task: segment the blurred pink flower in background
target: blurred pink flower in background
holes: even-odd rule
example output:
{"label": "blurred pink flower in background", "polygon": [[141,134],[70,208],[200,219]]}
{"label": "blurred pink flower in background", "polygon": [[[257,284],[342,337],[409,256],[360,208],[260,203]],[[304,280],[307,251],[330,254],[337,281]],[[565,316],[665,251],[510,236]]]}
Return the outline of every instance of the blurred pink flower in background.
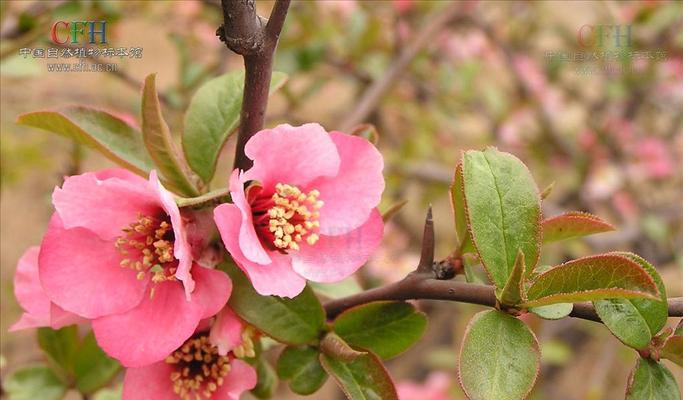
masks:
{"label": "blurred pink flower in background", "polygon": [[401,381],[397,383],[397,389],[399,400],[451,400],[454,398],[449,395],[449,389],[452,385],[452,380],[450,375],[444,372],[432,372],[422,384],[410,381]]}
{"label": "blurred pink flower in background", "polygon": [[672,176],[674,172],[675,164],[670,152],[669,146],[666,142],[659,138],[653,137],[647,137],[630,144],[628,148],[631,155],[629,169],[629,173],[633,175],[637,178],[643,178],[664,179]]}

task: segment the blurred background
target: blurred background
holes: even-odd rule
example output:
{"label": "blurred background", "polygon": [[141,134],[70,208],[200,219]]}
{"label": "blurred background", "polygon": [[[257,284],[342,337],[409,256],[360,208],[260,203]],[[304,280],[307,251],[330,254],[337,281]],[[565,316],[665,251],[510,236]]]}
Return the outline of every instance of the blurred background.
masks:
{"label": "blurred background", "polygon": [[[672,1],[615,2],[491,2],[310,0],[292,3],[276,56],[275,69],[290,74],[288,84],[271,98],[266,124],[320,122],[329,130],[350,130],[364,122],[373,124],[379,135],[378,146],[384,156],[387,186],[381,210],[406,199],[407,203],[386,227],[384,245],[357,277],[326,291],[333,297],[400,279],[416,265],[422,225],[428,202],[433,204],[437,235],[437,257],[445,257],[455,248],[455,230],[447,191],[462,150],[492,145],[519,156],[529,167],[541,190],[554,182],[554,190],[543,206],[546,217],[574,209],[595,213],[618,227],[616,232],[544,247],[541,264],[554,264],[600,251],[627,250],[640,254],[656,266],[664,278],[670,298],[683,294],[683,2]],[[1,375],[41,357],[32,332],[6,333],[22,312],[13,296],[13,275],[17,260],[27,247],[39,244],[51,213],[50,194],[64,175],[113,166],[107,159],[64,138],[15,124],[17,114],[79,103],[104,108],[135,122],[139,117],[141,81],[155,71],[167,121],[176,134],[181,129],[184,110],[197,87],[212,77],[241,68],[241,58],[226,49],[214,34],[223,19],[218,1],[69,1],[2,1],[0,62],[1,216]],[[580,320],[545,321],[526,318],[542,344],[542,372],[531,399],[621,399],[637,353],[621,345],[602,325]],[[387,363],[406,400],[464,399],[456,378],[457,351],[467,320],[482,307],[442,302],[422,302],[418,305],[430,316],[428,332],[415,347]],[[109,57],[98,60],[110,71],[90,72],[49,72],[48,63],[73,61],[37,57],[23,49],[55,48],[49,34],[54,21],[106,20],[108,47],[142,48],[141,57]],[[224,185],[232,165],[233,139],[223,150],[215,185]],[[341,395],[330,381],[312,399],[342,399]],[[299,399],[281,383],[276,399]],[[256,2],[261,15],[268,15],[272,2]],[[681,385],[683,380],[681,369],[668,363]]]}

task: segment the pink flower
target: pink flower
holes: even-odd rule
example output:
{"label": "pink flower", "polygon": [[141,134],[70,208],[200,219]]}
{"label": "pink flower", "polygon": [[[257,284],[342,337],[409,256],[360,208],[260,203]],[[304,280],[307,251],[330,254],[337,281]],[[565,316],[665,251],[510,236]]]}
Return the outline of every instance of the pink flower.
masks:
{"label": "pink flower", "polygon": [[227,355],[229,351],[234,353],[239,357],[254,357],[254,348],[252,338],[255,333],[254,329],[250,326],[244,323],[227,305],[217,316],[211,328],[209,338],[212,344],[216,346],[220,355]]}
{"label": "pink flower", "polygon": [[20,320],[10,327],[10,331],[14,331],[28,328],[49,327],[56,329],[69,325],[84,322],[85,320],[72,313],[66,311],[50,301],[50,300],[44,292],[39,280],[38,267],[38,263],[39,247],[35,246],[30,248],[23,254],[18,263],[14,278],[14,286],[15,296],[24,310]]}
{"label": "pink flower", "polygon": [[[383,222],[376,208],[384,188],[383,161],[377,149],[364,139],[339,132],[327,133],[319,124],[308,124],[298,127],[284,125],[258,132],[245,145],[245,154],[254,161],[253,167],[245,172],[233,171],[229,186],[233,203],[220,205],[214,211],[214,218],[226,247],[238,265],[248,276],[259,294],[294,297],[302,291],[307,279],[318,282],[335,282],[346,278],[363,265],[382,240]],[[244,183],[255,180],[245,191]]]}
{"label": "pink flower", "polygon": [[193,400],[197,399],[214,400],[238,400],[243,392],[255,388],[257,377],[255,370],[245,362],[235,358],[233,354],[223,355],[219,354],[218,348],[211,343],[206,333],[198,333],[187,341],[164,360],[142,368],[129,368],[126,372],[123,387],[123,400]]}
{"label": "pink flower", "polygon": [[432,372],[429,376],[424,384],[420,384],[408,381],[399,382],[397,385],[397,389],[400,400],[448,400],[452,399],[448,392],[451,385],[451,379],[448,374],[441,372]]}
{"label": "pink flower", "polygon": [[161,360],[191,336],[202,319],[215,315],[226,303],[231,291],[231,283],[227,275],[219,271],[202,267],[193,262],[185,228],[185,222],[171,194],[162,187],[153,170],[148,181],[120,168],[68,177],[61,188],[55,188],[53,202],[56,209],[42,243],[38,262],[40,279],[44,290],[50,300],[63,309],[91,320],[96,339],[103,350],[126,366],[137,367]]}

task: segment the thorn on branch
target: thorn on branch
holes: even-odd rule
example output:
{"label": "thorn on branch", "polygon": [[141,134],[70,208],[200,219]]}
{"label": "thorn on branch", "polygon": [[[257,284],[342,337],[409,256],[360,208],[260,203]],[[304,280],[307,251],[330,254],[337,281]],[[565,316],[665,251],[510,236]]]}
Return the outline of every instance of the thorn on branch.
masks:
{"label": "thorn on branch", "polygon": [[429,273],[433,272],[435,242],[435,240],[431,203],[428,209],[424,228],[420,260],[417,267],[416,272],[421,273]]}

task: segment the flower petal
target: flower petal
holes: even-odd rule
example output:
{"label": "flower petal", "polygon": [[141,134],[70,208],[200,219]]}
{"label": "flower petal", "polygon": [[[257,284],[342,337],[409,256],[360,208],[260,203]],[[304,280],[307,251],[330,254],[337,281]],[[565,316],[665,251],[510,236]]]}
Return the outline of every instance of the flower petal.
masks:
{"label": "flower petal", "polygon": [[219,270],[202,267],[195,263],[192,268],[192,273],[196,280],[196,288],[191,301],[196,303],[201,306],[202,310],[201,319],[209,318],[214,316],[221,311],[226,304],[232,292],[232,282],[229,277],[225,272]]}
{"label": "flower petal", "polygon": [[182,281],[188,301],[195,286],[190,270],[192,265],[192,252],[187,237],[187,232],[177,204],[172,194],[163,187],[158,178],[156,171],[152,170],[150,173],[149,182],[154,192],[158,197],[159,201],[165,212],[169,215],[174,234],[174,244],[173,255],[179,262],[175,276]]}
{"label": "flower petal", "polygon": [[139,304],[145,293],[149,279],[137,280],[135,271],[119,266],[122,256],[115,248],[112,242],[103,240],[90,231],[82,228],[64,229],[59,217],[55,212],[48,226],[48,230],[43,240],[39,256],[39,274],[41,283],[48,298],[62,308],[86,318],[94,318],[106,315],[128,311]]}
{"label": "flower petal", "polygon": [[235,359],[230,362],[231,368],[229,373],[225,376],[223,385],[221,385],[213,395],[211,399],[220,400],[239,400],[242,393],[255,387],[257,382],[257,375],[255,369],[244,361],[237,359]]}
{"label": "flower petal", "polygon": [[49,325],[50,307],[50,300],[46,295],[40,282],[38,270],[38,258],[40,250],[38,246],[28,248],[18,262],[14,278],[14,289],[15,295],[19,303],[26,313],[32,315],[35,319],[48,321],[45,326]]}
{"label": "flower petal", "polygon": [[50,314],[50,327],[53,329],[59,329],[65,326],[77,324],[84,324],[90,321],[70,312],[64,310],[60,307],[53,303],[51,303]]}
{"label": "flower petal", "polygon": [[230,279],[224,272],[201,267],[195,264],[192,271],[195,278],[196,286],[191,301],[186,300],[183,289],[179,282],[169,281],[156,284],[154,288],[154,294],[146,296],[138,307],[128,312],[97,319],[93,321],[93,330],[102,349],[113,357],[119,359],[123,365],[137,367],[161,360],[180,346],[195,332],[200,320],[213,316],[223,308],[229,298],[232,287]]}
{"label": "flower petal", "polygon": [[225,355],[234,348],[238,346],[242,343],[242,339],[241,334],[244,327],[242,321],[229,307],[225,307],[218,315],[210,331],[209,339],[218,349],[220,355]]}
{"label": "flower petal", "polygon": [[160,204],[144,179],[140,178],[138,184],[128,179],[121,179],[124,173],[108,171],[102,176],[112,176],[106,179],[99,179],[96,173],[86,173],[66,178],[61,188],[55,188],[52,198],[56,210],[62,220],[64,227],[68,229],[78,227],[89,229],[104,239],[112,239],[121,235],[121,230],[137,219],[139,213],[152,216],[160,210]]}
{"label": "flower petal", "polygon": [[382,172],[384,164],[381,154],[370,142],[362,138],[338,132],[331,132],[330,136],[336,146],[341,158],[339,172],[336,176],[320,178],[310,184],[310,189],[316,189],[320,191],[320,199],[324,201],[324,205],[320,210],[320,234],[332,236],[340,235],[355,229],[366,221],[371,211],[379,204],[385,184]]}
{"label": "flower petal", "polygon": [[194,301],[187,301],[181,284],[176,281],[168,281],[155,284],[153,297],[148,293],[141,302],[139,306],[125,313],[107,316],[93,320],[92,325],[98,343],[103,350],[112,357],[118,359],[125,367],[139,367],[162,360],[185,342],[194,332],[204,312],[202,305]]}
{"label": "flower petal", "polygon": [[253,167],[245,173],[245,180],[257,180],[265,187],[274,187],[276,183],[285,183],[302,187],[320,176],[334,176],[338,173],[340,165],[340,158],[336,147],[323,127],[314,123],[310,123],[296,127],[286,124],[257,132],[247,143],[245,147],[245,154],[254,161]]}
{"label": "flower petal", "polygon": [[174,372],[173,366],[163,361],[146,366],[137,368],[128,368],[126,371],[123,386],[122,400],[177,400],[180,398],[173,392],[173,385],[170,377],[172,372]]}
{"label": "flower petal", "polygon": [[262,295],[276,295],[286,297],[294,297],[300,293],[305,286],[305,280],[293,271],[289,257],[274,251],[270,255],[273,263],[265,265],[255,263],[247,259],[242,252],[238,241],[240,226],[243,221],[239,209],[233,204],[224,204],[217,207],[214,211],[214,218],[226,248],[239,267],[245,272],[257,292]]}
{"label": "flower petal", "polygon": [[383,222],[380,214],[375,208],[365,223],[358,228],[346,234],[338,236],[329,236],[321,235],[319,240],[313,246],[305,245],[297,252],[292,253],[292,267],[300,275],[310,280],[318,282],[337,282],[344,279],[353,273],[364,264],[379,245],[383,236]]}
{"label": "flower petal", "polygon": [[244,174],[239,174],[239,170],[234,170],[230,178],[229,187],[233,203],[239,210],[241,214],[241,221],[239,224],[239,244],[242,252],[247,259],[255,263],[264,264],[269,264],[271,260],[267,252],[263,247],[254,228],[251,208],[246,199],[244,188]]}

